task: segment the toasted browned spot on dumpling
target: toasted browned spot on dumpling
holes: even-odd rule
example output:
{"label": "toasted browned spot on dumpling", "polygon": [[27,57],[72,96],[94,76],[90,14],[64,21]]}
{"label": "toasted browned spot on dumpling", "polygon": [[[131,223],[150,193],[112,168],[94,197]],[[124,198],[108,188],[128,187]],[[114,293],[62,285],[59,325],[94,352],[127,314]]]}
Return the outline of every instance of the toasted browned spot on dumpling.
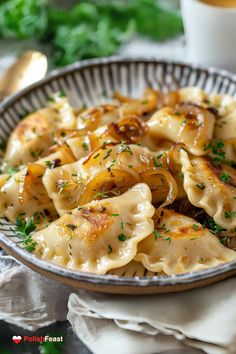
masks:
{"label": "toasted browned spot on dumpling", "polygon": [[99,201],[94,201],[82,207],[75,209],[61,217],[45,229],[34,234],[33,237],[37,244],[36,254],[44,259],[61,265],[66,267],[83,271],[104,274],[111,269],[120,267],[128,263],[134,258],[137,248],[137,244],[152,232],[153,228],[153,224],[152,217],[154,212],[154,208],[151,204],[151,193],[147,185],[143,184],[138,184],[127,192],[120,196]]}

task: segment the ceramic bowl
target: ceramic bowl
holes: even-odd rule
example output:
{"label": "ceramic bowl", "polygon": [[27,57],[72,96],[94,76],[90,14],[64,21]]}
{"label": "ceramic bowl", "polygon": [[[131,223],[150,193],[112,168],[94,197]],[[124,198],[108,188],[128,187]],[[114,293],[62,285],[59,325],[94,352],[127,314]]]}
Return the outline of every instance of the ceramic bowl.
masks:
{"label": "ceramic bowl", "polygon": [[[0,107],[0,142],[6,139],[23,116],[46,105],[48,96],[57,91],[64,90],[69,97],[72,105],[76,107],[85,104],[89,106],[106,102],[110,100],[113,92],[118,91],[133,96],[141,94],[143,89],[150,84],[154,87],[166,91],[186,86],[197,86],[204,89],[208,92],[218,92],[236,97],[236,75],[218,69],[197,67],[181,63],[144,59],[107,58],[79,62],[65,68],[54,71],[43,80],[31,86],[3,102]],[[211,284],[232,276],[236,273],[236,261],[224,264],[205,270],[191,273],[169,276],[148,276],[144,273],[139,276],[134,276],[99,275],[69,270],[39,259],[34,255],[21,248],[19,241],[14,235],[13,226],[3,218],[0,218],[0,246],[6,251],[35,271],[66,284],[79,288],[103,292],[121,294],[143,294],[177,292]]]}

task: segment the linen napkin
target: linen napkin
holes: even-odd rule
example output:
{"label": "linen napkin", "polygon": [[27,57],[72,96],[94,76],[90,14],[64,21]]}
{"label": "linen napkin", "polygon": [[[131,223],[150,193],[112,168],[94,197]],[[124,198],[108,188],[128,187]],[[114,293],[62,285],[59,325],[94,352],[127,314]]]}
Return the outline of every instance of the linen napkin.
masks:
{"label": "linen napkin", "polygon": [[67,303],[70,293],[74,290],[72,288],[51,280],[37,273],[22,265],[15,260],[11,256],[7,255],[2,251],[0,251],[0,319],[28,330],[34,331],[38,329],[49,325],[57,321],[62,321],[66,320],[67,311]]}
{"label": "linen napkin", "polygon": [[77,335],[90,349],[95,354],[121,354],[147,354],[158,353],[170,350],[169,354],[177,354],[176,350],[181,350],[178,354],[195,354],[189,348],[199,348],[210,354],[236,354],[236,279],[231,279],[205,288],[194,290],[179,294],[169,294],[145,296],[129,296],[109,295],[79,290],[73,288],[51,280],[34,272],[0,251],[0,319],[32,331],[49,325],[57,321],[64,321],[67,317]]}
{"label": "linen napkin", "polygon": [[150,354],[169,349],[186,349],[190,347],[201,349],[210,354],[236,354],[236,279],[231,279],[226,281],[204,288],[177,294],[168,294],[145,296],[115,296],[82,291],[70,295],[68,306],[69,308],[68,319],[79,338],[96,354],[120,353],[125,354]]}

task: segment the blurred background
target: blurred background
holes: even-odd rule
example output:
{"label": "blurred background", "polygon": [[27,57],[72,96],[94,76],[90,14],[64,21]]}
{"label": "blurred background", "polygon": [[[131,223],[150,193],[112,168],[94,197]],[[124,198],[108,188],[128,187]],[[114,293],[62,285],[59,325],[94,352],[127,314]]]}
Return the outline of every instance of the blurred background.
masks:
{"label": "blurred background", "polygon": [[[179,0],[87,0],[81,1],[67,0],[0,0],[0,71],[4,70],[18,55],[27,50],[39,50],[48,56],[50,69],[70,64],[77,60],[119,54],[129,56],[139,56],[143,55],[165,57],[170,55],[170,48],[174,51],[173,55],[174,59],[181,59],[182,53],[183,40],[177,41],[183,33],[183,25],[180,10]],[[165,43],[174,40],[174,45],[170,47]]]}

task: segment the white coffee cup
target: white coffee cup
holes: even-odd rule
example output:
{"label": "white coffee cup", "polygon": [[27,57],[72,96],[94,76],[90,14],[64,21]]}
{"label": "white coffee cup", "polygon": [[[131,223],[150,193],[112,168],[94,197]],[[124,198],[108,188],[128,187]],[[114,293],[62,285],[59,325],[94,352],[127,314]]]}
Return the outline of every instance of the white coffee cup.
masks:
{"label": "white coffee cup", "polygon": [[182,0],[181,5],[189,56],[189,60],[197,64],[211,65],[227,69],[236,72],[236,8],[228,8],[209,5],[198,0]]}

